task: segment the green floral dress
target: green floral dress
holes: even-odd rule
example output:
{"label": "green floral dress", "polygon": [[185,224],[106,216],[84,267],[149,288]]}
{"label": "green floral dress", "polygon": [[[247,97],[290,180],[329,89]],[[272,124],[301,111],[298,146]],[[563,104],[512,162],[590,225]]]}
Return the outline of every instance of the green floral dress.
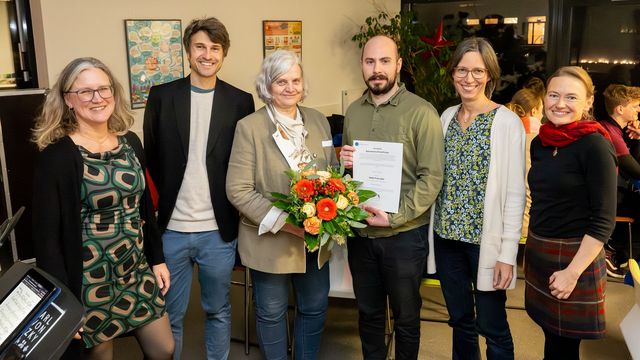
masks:
{"label": "green floral dress", "polygon": [[82,301],[85,307],[86,321],[84,325],[83,339],[86,347],[91,347],[110,340],[133,329],[144,325],[164,315],[165,311],[165,301],[156,283],[154,275],[144,256],[139,205],[145,186],[144,174],[132,147],[127,143],[125,137],[118,137],[119,144],[114,150],[94,154],[79,146],[84,161],[83,182],[81,186],[83,253]]}
{"label": "green floral dress", "polygon": [[485,194],[490,162],[490,150],[491,128],[497,109],[488,112],[477,115],[474,121],[466,130],[462,130],[457,119],[457,112],[449,125],[445,138],[445,166],[443,186],[436,203],[434,230],[440,237],[451,240],[457,240],[479,245],[482,235],[483,215]]}

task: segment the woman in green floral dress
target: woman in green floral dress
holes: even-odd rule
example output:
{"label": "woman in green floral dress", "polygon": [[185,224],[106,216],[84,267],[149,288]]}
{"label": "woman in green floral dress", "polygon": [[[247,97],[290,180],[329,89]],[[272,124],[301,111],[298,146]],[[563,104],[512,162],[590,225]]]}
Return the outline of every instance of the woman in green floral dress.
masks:
{"label": "woman in green floral dress", "polygon": [[524,128],[518,116],[503,106],[497,104],[490,99],[500,73],[494,50],[486,40],[479,38],[469,38],[460,43],[453,55],[449,72],[462,103],[444,111],[441,117],[445,140],[445,166],[443,186],[434,207],[430,235],[429,271],[433,272],[436,265],[450,318],[449,324],[453,329],[453,359],[480,359],[479,334],[487,339],[487,359],[514,359],[514,348],[505,309],[506,289],[515,287],[515,267],[525,199]]}
{"label": "woman in green floral dress", "polygon": [[78,58],[66,66],[47,98],[34,130],[34,141],[41,151],[36,165],[34,186],[33,233],[38,266],[60,279],[81,301],[85,308],[85,322],[83,327],[65,353],[64,358],[112,359],[113,355],[113,339],[127,333],[133,334],[139,342],[146,359],[171,359],[174,343],[165,309],[164,296],[170,286],[170,277],[162,253],[162,246],[145,180],[145,168],[141,142],[135,134],[128,131],[134,120],[123,97],[123,89],[103,63],[93,58]]}

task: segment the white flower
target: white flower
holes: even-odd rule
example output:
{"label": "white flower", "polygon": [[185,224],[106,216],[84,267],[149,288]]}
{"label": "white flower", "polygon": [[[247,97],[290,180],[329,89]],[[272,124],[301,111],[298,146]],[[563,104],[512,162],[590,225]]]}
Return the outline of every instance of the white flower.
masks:
{"label": "white flower", "polygon": [[308,218],[313,217],[316,213],[316,211],[315,204],[307,202],[308,203],[304,203],[302,207],[302,211],[307,217]]}
{"label": "white flower", "polygon": [[343,210],[349,205],[349,200],[345,197],[343,195],[339,195],[337,201],[336,200],[336,205],[338,209]]}
{"label": "white flower", "polygon": [[316,174],[317,175],[319,176],[321,182],[324,183],[331,178],[331,173],[330,173],[326,171],[317,171]]}

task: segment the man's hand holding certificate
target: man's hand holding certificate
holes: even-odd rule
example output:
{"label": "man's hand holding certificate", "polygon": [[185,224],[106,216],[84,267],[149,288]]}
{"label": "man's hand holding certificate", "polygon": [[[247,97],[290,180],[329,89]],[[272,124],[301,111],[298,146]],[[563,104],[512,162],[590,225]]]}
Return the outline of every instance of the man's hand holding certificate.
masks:
{"label": "man's hand holding certificate", "polygon": [[[394,213],[398,211],[402,178],[403,150],[403,144],[399,143],[354,140],[353,147],[345,147],[348,151],[341,157],[346,167],[353,166],[353,179],[363,182],[362,188],[375,191],[378,196],[367,201],[365,210],[369,211],[367,207],[377,208],[385,212]],[[383,215],[373,212],[375,216]]]}

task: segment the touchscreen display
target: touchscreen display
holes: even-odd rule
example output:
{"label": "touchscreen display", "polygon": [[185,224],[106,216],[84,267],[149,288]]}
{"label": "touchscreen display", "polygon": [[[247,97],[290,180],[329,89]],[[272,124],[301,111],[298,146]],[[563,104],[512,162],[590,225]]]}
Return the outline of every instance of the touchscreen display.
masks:
{"label": "touchscreen display", "polygon": [[39,304],[41,300],[47,296],[49,292],[47,288],[34,279],[31,275],[27,274],[23,279],[0,304],[0,344],[4,343],[10,335],[14,332]]}

